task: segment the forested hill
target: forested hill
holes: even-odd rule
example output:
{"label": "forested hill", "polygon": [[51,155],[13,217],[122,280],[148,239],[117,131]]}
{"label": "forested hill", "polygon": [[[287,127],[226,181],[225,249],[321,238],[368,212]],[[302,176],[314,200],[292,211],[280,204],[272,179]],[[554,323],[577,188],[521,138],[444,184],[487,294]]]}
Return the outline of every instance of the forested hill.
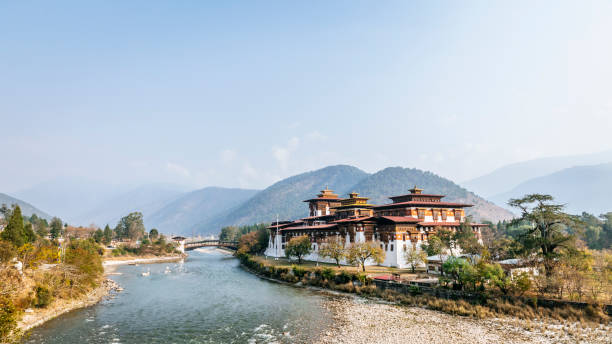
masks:
{"label": "forested hill", "polygon": [[504,209],[475,195],[449,180],[443,178],[432,173],[420,170],[397,167],[388,168],[371,175],[355,167],[344,165],[337,165],[298,175],[282,180],[260,192],[243,203],[224,213],[196,224],[192,229],[200,233],[216,233],[221,226],[251,224],[261,222],[273,222],[278,214],[281,220],[286,220],[304,217],[308,215],[308,206],[302,201],[316,196],[321,190],[327,186],[342,197],[346,197],[349,192],[355,191],[366,197],[370,197],[373,204],[380,204],[390,203],[389,196],[408,193],[409,189],[416,185],[425,189],[425,192],[449,195],[443,200],[462,202],[476,205],[468,210],[468,214],[474,215],[475,220],[488,220],[495,221],[512,218],[512,214]]}
{"label": "forested hill", "polygon": [[509,219],[513,217],[512,213],[480,197],[449,180],[427,171],[411,168],[393,167],[389,167],[374,174],[364,179],[352,187],[351,191],[359,192],[363,196],[370,198],[370,203],[377,204],[383,204],[392,202],[388,197],[408,193],[409,189],[415,186],[424,189],[424,193],[428,193],[446,195],[443,201],[448,201],[466,203],[475,205],[467,210],[467,214],[472,216],[476,221],[489,220],[495,222],[499,220]]}
{"label": "forested hill", "polygon": [[13,204],[17,204],[21,209],[22,214],[26,216],[32,216],[30,215],[35,214],[39,217],[49,220],[51,219],[51,216],[30,204],[26,202],[8,195],[0,193],[0,205],[5,204],[10,207]]}
{"label": "forested hill", "polygon": [[278,214],[281,219],[293,219],[308,216],[308,207],[302,200],[314,197],[326,186],[341,194],[348,192],[354,184],[367,177],[367,173],[353,166],[341,165],[336,165],[310,172],[303,173],[280,181],[265,189],[236,208],[214,219],[197,224],[195,231],[217,233],[221,226],[239,224],[251,224],[261,222],[273,222]]}

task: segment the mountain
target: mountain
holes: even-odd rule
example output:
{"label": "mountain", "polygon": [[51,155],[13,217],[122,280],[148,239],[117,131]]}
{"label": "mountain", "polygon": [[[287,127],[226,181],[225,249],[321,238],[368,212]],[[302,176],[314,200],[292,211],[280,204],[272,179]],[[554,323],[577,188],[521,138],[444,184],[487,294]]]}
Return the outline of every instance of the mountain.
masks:
{"label": "mountain", "polygon": [[162,208],[168,203],[185,194],[187,190],[185,187],[171,184],[149,184],[140,186],[104,201],[97,205],[93,208],[75,217],[76,224],[86,225],[92,223],[101,226],[108,224],[113,227],[121,217],[135,211],[142,212],[145,218]]}
{"label": "mountain", "polygon": [[408,190],[416,185],[420,188],[424,189],[424,193],[428,193],[446,195],[443,201],[458,202],[472,204],[475,206],[467,209],[466,213],[473,216],[475,221],[489,220],[495,222],[500,220],[513,218],[513,214],[506,210],[486,200],[463,188],[451,181],[429,172],[416,169],[397,167],[389,167],[365,178],[351,188],[351,191],[355,191],[366,197],[370,198],[370,202],[374,204],[383,204],[392,202],[387,197],[408,193]]}
{"label": "mountain", "polygon": [[220,227],[227,225],[238,225],[265,222],[273,222],[278,215],[281,220],[300,218],[308,215],[308,209],[303,200],[311,198],[317,194],[326,186],[341,194],[348,192],[352,185],[367,177],[367,173],[355,167],[344,165],[336,165],[327,167],[314,171],[304,173],[282,180],[263,190],[242,204],[221,216],[217,216],[209,221],[200,223],[195,228],[196,232],[211,233],[218,233]]}
{"label": "mountain", "polygon": [[555,197],[556,202],[566,204],[566,212],[579,214],[585,211],[597,215],[612,211],[612,169],[612,163],[572,167],[544,176],[531,179],[520,184],[510,191],[493,196],[491,200],[500,205],[507,205],[508,199],[521,197],[526,194],[539,193],[549,194]]}
{"label": "mountain", "polygon": [[376,204],[390,203],[389,196],[407,193],[409,189],[415,185],[424,188],[427,192],[444,194],[449,196],[445,200],[469,203],[476,205],[467,212],[474,216],[476,220],[488,219],[493,221],[512,218],[512,214],[508,211],[475,195],[452,182],[429,172],[425,172],[420,170],[397,167],[388,168],[371,175],[355,167],[344,165],[339,165],[297,175],[280,181],[260,192],[242,204],[220,215],[198,224],[193,229],[200,233],[218,233],[221,226],[250,224],[260,222],[273,222],[278,214],[281,220],[295,219],[308,216],[308,209],[303,200],[311,198],[318,194],[326,185],[344,198],[349,192],[356,191],[366,197],[370,197],[372,202]]}
{"label": "mountain", "polygon": [[30,204],[21,200],[5,194],[0,192],[0,205],[5,204],[10,207],[13,204],[17,204],[21,209],[23,215],[28,216],[35,214],[39,217],[44,218],[50,220],[51,216]]}
{"label": "mountain", "polygon": [[463,183],[462,185],[476,193],[485,197],[489,197],[509,191],[520,184],[534,178],[548,175],[555,172],[571,167],[583,165],[591,165],[612,162],[612,150],[593,154],[552,157],[538,159],[511,164],[500,168],[488,174]]}
{"label": "mountain", "polygon": [[[175,199],[149,215],[144,216],[145,224],[147,228],[156,228],[162,232],[167,233],[190,235],[195,228],[195,225],[205,223],[216,216],[221,217],[230,210],[254,196],[260,190],[233,189],[231,188],[209,187],[187,193]],[[218,233],[218,228],[211,230],[207,230],[203,228],[197,233]]]}
{"label": "mountain", "polygon": [[13,193],[14,196],[20,199],[25,199],[67,222],[77,224],[80,215],[102,204],[103,202],[118,196],[124,191],[120,187],[84,178],[62,177],[36,185],[30,188]]}

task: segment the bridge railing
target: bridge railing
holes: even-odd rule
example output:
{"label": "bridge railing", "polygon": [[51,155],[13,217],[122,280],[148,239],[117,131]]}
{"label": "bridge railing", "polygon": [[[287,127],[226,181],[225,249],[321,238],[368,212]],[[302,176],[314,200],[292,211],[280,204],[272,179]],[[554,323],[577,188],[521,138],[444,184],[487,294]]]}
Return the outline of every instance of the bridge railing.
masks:
{"label": "bridge railing", "polygon": [[226,247],[235,248],[239,245],[237,241],[230,241],[208,240],[199,240],[201,241],[187,242],[185,244],[185,249],[197,248],[200,247],[219,246]]}

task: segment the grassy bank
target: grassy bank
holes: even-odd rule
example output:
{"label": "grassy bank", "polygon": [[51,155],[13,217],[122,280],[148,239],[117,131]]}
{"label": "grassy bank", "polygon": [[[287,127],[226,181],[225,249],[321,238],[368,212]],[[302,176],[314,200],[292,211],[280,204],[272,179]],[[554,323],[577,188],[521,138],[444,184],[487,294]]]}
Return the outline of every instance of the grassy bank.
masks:
{"label": "grassy bank", "polygon": [[237,254],[238,258],[245,267],[258,275],[289,283],[323,288],[360,295],[367,297],[378,298],[402,305],[422,307],[454,315],[467,316],[481,319],[505,316],[511,316],[523,319],[542,319],[546,318],[578,322],[609,323],[611,318],[604,313],[601,307],[596,305],[590,305],[584,308],[575,307],[568,305],[549,307],[538,306],[536,302],[529,302],[516,298],[507,298],[503,299],[489,294],[484,294],[476,300],[446,299],[420,293],[416,286],[409,295],[389,290],[382,290],[376,287],[372,280],[367,274],[340,268],[307,266],[287,266],[272,260],[267,260],[246,254]]}
{"label": "grassy bank", "polygon": [[38,323],[37,314],[49,314],[42,317],[50,318],[62,313],[64,309],[70,309],[80,303],[91,298],[92,293],[99,294],[106,284],[103,276],[102,257],[103,250],[92,239],[82,240],[71,240],[63,243],[63,254],[60,254],[60,248],[56,242],[41,239],[33,243],[27,243],[16,249],[9,243],[3,242],[2,256],[4,257],[0,266],[0,280],[2,280],[0,291],[0,343],[18,341],[23,329],[31,328],[31,323]]}

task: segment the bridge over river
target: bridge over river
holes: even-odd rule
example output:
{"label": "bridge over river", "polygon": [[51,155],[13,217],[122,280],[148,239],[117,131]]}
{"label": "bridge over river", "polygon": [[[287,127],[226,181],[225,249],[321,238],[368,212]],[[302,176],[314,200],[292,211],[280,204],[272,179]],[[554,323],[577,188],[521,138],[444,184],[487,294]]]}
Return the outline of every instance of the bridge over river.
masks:
{"label": "bridge over river", "polygon": [[223,241],[211,239],[205,240],[195,240],[193,241],[189,240],[185,241],[184,247],[186,251],[193,250],[197,248],[206,247],[224,247],[236,250],[238,245],[238,241]]}

